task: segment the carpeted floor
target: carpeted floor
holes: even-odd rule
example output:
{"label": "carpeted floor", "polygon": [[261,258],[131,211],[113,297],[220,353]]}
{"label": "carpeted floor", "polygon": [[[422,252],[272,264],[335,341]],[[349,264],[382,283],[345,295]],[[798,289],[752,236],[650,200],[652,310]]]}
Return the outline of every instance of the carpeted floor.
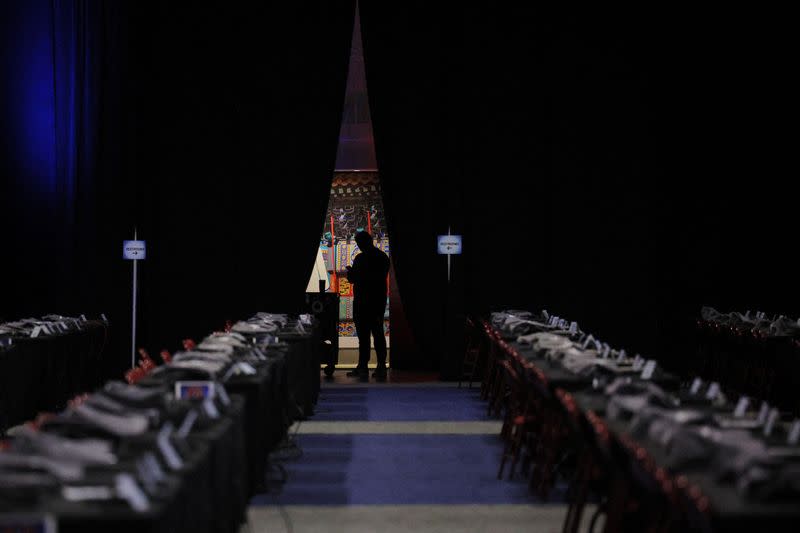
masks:
{"label": "carpeted floor", "polygon": [[249,524],[241,533],[315,533],[320,532],[343,533],[399,533],[403,532],[426,533],[504,533],[508,532],[561,533],[564,516],[563,506],[553,505],[474,505],[384,505],[310,506],[301,505],[252,507],[249,512]]}
{"label": "carpeted floor", "polygon": [[354,421],[475,421],[486,420],[486,404],[480,400],[478,390],[452,387],[388,387],[332,387],[323,389],[313,421],[349,420]]}
{"label": "carpeted floor", "polygon": [[253,504],[269,503],[322,505],[327,504],[465,504],[529,503],[534,501],[524,480],[518,477],[516,481],[498,481],[496,477],[499,455],[498,437],[494,435],[422,435],[372,434],[338,435],[306,434],[296,437],[304,456],[285,465],[288,475],[288,481],[282,491],[274,497],[257,497]]}
{"label": "carpeted floor", "polygon": [[486,406],[476,389],[436,386],[399,386],[370,384],[366,386],[333,386],[323,388],[315,417],[297,427],[293,438],[301,454],[281,463],[286,475],[285,484],[272,484],[272,490],[253,498],[249,526],[251,531],[284,530],[303,531],[374,531],[382,519],[406,520],[408,528],[398,522],[379,527],[391,532],[412,529],[416,531],[558,531],[564,514],[563,487],[557,487],[548,503],[538,502],[528,490],[526,480],[518,476],[512,481],[496,479],[502,448],[498,422],[486,416]]}

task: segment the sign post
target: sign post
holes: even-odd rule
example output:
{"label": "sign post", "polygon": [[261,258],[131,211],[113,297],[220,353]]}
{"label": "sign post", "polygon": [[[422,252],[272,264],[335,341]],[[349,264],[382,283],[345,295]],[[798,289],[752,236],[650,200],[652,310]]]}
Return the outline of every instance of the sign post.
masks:
{"label": "sign post", "polygon": [[452,227],[448,225],[447,234],[437,236],[437,254],[447,256],[447,281],[444,293],[442,316],[443,332],[441,349],[443,354],[440,369],[442,379],[457,379],[461,374],[464,349],[464,319],[463,280],[458,277],[458,268],[455,281],[452,274],[453,260],[452,256],[462,254],[462,235],[452,235]]}
{"label": "sign post", "polygon": [[462,235],[451,235],[450,227],[448,227],[448,234],[438,236],[437,240],[438,250],[438,254],[443,255],[447,255],[447,261],[448,269],[447,278],[449,284],[451,277],[451,255],[460,255],[462,252]]}
{"label": "sign post", "polygon": [[136,347],[137,294],[138,274],[137,269],[138,261],[146,258],[146,242],[138,240],[138,236],[136,228],[134,230],[134,240],[129,240],[123,241],[123,259],[133,261],[132,288],[132,331],[131,348],[132,352],[131,361],[131,368],[135,367]]}

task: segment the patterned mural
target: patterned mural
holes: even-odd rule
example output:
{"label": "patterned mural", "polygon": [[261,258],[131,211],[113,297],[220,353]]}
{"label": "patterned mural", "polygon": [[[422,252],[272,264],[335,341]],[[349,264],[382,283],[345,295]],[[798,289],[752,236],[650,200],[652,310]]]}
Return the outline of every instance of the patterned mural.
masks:
{"label": "patterned mural", "polygon": [[334,244],[331,239],[335,238],[337,242],[351,241],[359,230],[367,230],[377,239],[386,239],[386,227],[377,172],[367,171],[360,172],[337,172],[332,183],[329,205],[324,225],[322,243],[330,247]]}
{"label": "patterned mural", "polygon": [[[353,294],[352,287],[346,277],[346,269],[360,252],[354,240],[355,234],[359,231],[369,231],[375,239],[375,245],[389,255],[390,250],[381,198],[380,186],[377,171],[346,172],[336,172],[332,184],[329,204],[320,244],[320,250],[330,278],[332,290],[337,290],[340,296],[339,325],[339,336],[344,337],[356,337],[355,328],[352,321],[353,315]],[[385,329],[387,336],[389,331],[388,293],[385,320]]]}

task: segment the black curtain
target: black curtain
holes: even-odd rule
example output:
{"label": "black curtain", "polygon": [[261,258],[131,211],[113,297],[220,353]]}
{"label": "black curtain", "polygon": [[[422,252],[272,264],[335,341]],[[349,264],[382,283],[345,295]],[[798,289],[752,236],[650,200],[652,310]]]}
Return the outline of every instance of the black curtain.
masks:
{"label": "black curtain", "polygon": [[[446,328],[437,314],[450,295],[439,280],[442,266],[431,242],[453,220],[465,237],[463,257],[455,259],[464,270],[458,281],[468,311],[486,312],[492,307],[539,307],[576,321],[612,344],[636,352],[677,359],[690,352],[691,325],[702,304],[797,314],[795,286],[788,281],[798,266],[786,238],[795,210],[786,192],[790,163],[780,124],[791,112],[788,29],[770,14],[696,7],[604,6],[494,6],[486,2],[449,11],[418,3],[361,2],[365,58],[380,170],[383,178],[398,281],[424,361],[444,352]],[[441,361],[451,376],[458,361]]]}
{"label": "black curtain", "polygon": [[142,82],[138,152],[141,165],[139,179],[143,184],[137,221],[141,237],[147,239],[149,257],[143,266],[143,338],[152,349],[175,348],[183,337],[196,337],[260,310],[302,312],[304,292],[315,256],[330,189],[342,112],[355,2],[321,2],[217,3],[187,6],[166,2],[142,3],[137,23],[146,33],[138,66]]}
{"label": "black curtain", "polygon": [[[789,20],[786,13],[704,7],[622,7],[494,6],[488,2],[456,9],[424,2],[361,2],[367,81],[397,280],[419,350],[393,356],[393,364],[408,368],[439,368],[448,376],[458,368],[459,348],[452,348],[458,320],[465,311],[487,311],[492,305],[545,307],[630,350],[676,357],[687,350],[692,320],[702,304],[797,315],[794,173],[789,131],[796,121]],[[116,329],[116,362],[126,364],[130,266],[120,258],[120,242],[137,228],[150,247],[142,269],[142,344],[158,350],[264,307],[298,311],[320,229],[335,155],[354,10],[353,2],[191,6],[162,2],[33,1],[0,3],[0,152],[3,229],[8,229],[2,262],[5,283],[0,312],[5,318],[46,313],[107,313]],[[456,257],[448,284],[445,258],[435,253],[435,238],[449,229],[464,236],[464,256]]]}
{"label": "black curtain", "polygon": [[795,164],[785,128],[798,120],[794,95],[799,87],[787,66],[793,61],[789,39],[793,32],[785,10],[718,9],[694,6],[689,17],[673,13],[654,22],[662,27],[660,47],[663,62],[656,81],[659,142],[665,147],[660,153],[668,172],[658,198],[658,238],[659,322],[658,351],[678,364],[692,352],[686,345],[701,305],[710,305],[725,311],[749,309],[797,317],[800,311],[797,286],[791,282],[800,266],[789,237],[796,225],[796,200],[786,193],[792,186]]}
{"label": "black curtain", "polygon": [[367,81],[381,184],[398,288],[416,346],[414,351],[392,351],[392,367],[404,369],[439,369],[448,318],[459,313],[459,289],[463,283],[460,261],[455,260],[453,278],[448,285],[446,259],[436,253],[437,235],[462,232],[463,177],[460,170],[461,160],[460,142],[456,124],[463,104],[454,85],[460,79],[451,72],[459,67],[464,58],[460,46],[460,16],[447,13],[445,7],[426,3],[389,3],[361,1],[359,5],[361,17]]}
{"label": "black curtain", "polygon": [[476,253],[472,258],[472,278],[482,279],[482,272],[497,271],[478,294],[485,306],[538,307],[579,322],[581,326],[614,344],[642,351],[655,334],[653,207],[662,175],[652,114],[659,104],[649,96],[652,69],[659,59],[653,54],[646,13],[601,6],[574,10],[553,6],[526,6],[504,11],[475,9],[468,14],[467,26],[476,82],[465,84],[477,111],[469,128],[473,144],[466,154],[474,180],[485,185],[471,195]]}
{"label": "black curtain", "polygon": [[53,313],[69,314],[108,315],[117,340],[122,339],[122,318],[129,303],[130,272],[120,258],[124,222],[131,219],[134,184],[132,80],[126,69],[130,56],[129,4],[125,2],[34,0],[27,2],[2,2],[0,17],[2,48],[0,52],[0,166],[1,176],[0,205],[4,234],[2,261],[3,296],[0,300],[0,316],[9,319]]}
{"label": "black curtain", "polygon": [[261,309],[299,312],[323,222],[336,151],[354,15],[354,2],[275,2],[243,5],[122,2],[32,0],[2,3],[1,116],[2,212],[9,237],[3,255],[4,296],[0,299],[0,315],[7,318],[50,313],[106,313],[113,331],[107,374],[118,377],[129,360],[131,263],[122,260],[121,240],[132,238],[135,226],[148,245],[148,258],[140,264],[140,346],[176,349],[182,338],[201,335]]}

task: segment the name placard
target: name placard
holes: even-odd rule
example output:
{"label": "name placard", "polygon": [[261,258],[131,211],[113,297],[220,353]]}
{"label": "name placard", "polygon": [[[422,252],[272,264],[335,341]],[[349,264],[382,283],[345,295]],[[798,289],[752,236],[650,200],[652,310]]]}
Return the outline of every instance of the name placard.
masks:
{"label": "name placard", "polygon": [[175,384],[175,397],[181,399],[198,399],[213,398],[216,391],[215,382],[211,381],[177,381]]}
{"label": "name placard", "polygon": [[647,380],[651,379],[656,368],[656,361],[651,359],[646,362],[642,371],[641,379]]}
{"label": "name placard", "polygon": [[706,399],[713,400],[718,396],[720,391],[720,385],[716,382],[712,382],[709,387],[706,393]]}
{"label": "name placard", "polygon": [[158,434],[157,439],[157,445],[168,466],[173,470],[179,470],[183,465],[183,461],[175,449],[170,440],[174,428],[170,422],[166,422]]}
{"label": "name placard", "polygon": [[176,433],[179,438],[183,439],[187,438],[199,416],[196,410],[190,410],[187,414]]}
{"label": "name placard", "polygon": [[207,396],[202,403],[202,407],[204,411],[210,418],[215,419],[219,418],[220,414],[212,398]]}
{"label": "name placard", "polygon": [[763,432],[764,436],[769,436],[771,435],[775,425],[779,418],[779,413],[778,409],[774,408],[770,410]]}
{"label": "name placard", "polygon": [[790,445],[797,445],[800,440],[800,420],[795,420],[792,424],[788,433],[787,442]]}
{"label": "name placard", "polygon": [[738,401],[736,408],[735,408],[733,416],[736,418],[742,418],[745,414],[749,405],[749,398],[746,396],[742,396]]}
{"label": "name placard", "polygon": [[767,417],[769,413],[769,404],[766,402],[762,402],[757,419],[757,424],[762,425],[766,423]]}

